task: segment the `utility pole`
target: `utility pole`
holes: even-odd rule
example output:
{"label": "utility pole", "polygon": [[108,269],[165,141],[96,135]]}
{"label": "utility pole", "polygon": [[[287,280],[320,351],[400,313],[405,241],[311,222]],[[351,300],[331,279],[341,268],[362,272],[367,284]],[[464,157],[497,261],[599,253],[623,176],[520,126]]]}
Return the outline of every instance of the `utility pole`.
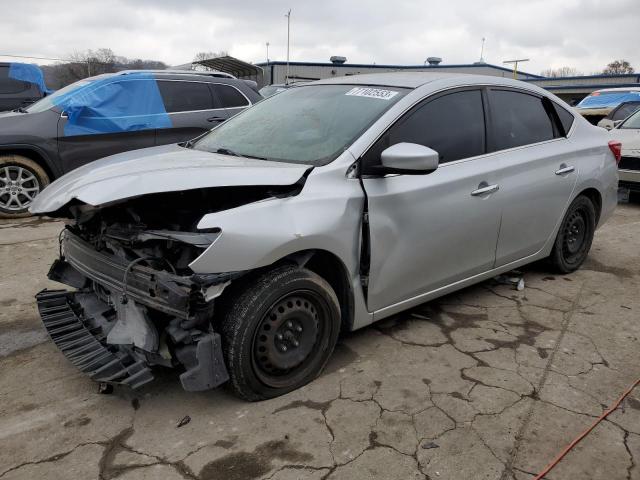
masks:
{"label": "utility pole", "polygon": [[484,62],[483,52],[484,52],[485,41],[486,41],[485,37],[482,37],[481,50],[479,62]]}
{"label": "utility pole", "polygon": [[289,9],[288,13],[284,15],[287,17],[287,58],[285,84],[288,84],[290,71],[289,65],[290,55],[290,25],[291,9]]}
{"label": "utility pole", "polygon": [[267,66],[269,63],[269,46],[270,44],[267,40],[266,45],[266,56]]}
{"label": "utility pole", "polygon": [[518,63],[529,61],[529,59],[513,59],[515,60],[511,60],[503,61],[503,63],[508,64],[512,64],[514,65],[513,74],[513,78],[517,80],[517,73]]}

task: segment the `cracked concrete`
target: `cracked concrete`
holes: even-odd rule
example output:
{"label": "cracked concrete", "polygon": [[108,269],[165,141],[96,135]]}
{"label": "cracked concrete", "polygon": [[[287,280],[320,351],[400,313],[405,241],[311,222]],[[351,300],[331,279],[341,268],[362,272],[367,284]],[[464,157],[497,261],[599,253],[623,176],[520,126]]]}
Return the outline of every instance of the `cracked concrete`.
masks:
{"label": "cracked concrete", "polygon": [[[569,276],[550,274],[543,264],[525,267],[526,289],[520,292],[490,281],[447,296],[357,332],[344,334],[324,374],[310,385],[278,399],[252,404],[235,399],[225,390],[192,394],[182,391],[174,373],[165,373],[141,392],[118,390],[112,395],[98,395],[95,385],[76,371],[46,338],[36,312],[32,294],[45,287],[58,287],[44,277],[57,251],[58,222],[29,220],[0,222],[0,261],[2,265],[0,308],[0,480],[42,478],[53,479],[273,479],[450,479],[529,480],[640,376],[640,248],[640,205],[621,205],[612,219],[597,234],[590,257],[581,270]],[[640,480],[640,387],[549,474],[548,479]],[[177,429],[177,423],[187,414],[192,421]]]}

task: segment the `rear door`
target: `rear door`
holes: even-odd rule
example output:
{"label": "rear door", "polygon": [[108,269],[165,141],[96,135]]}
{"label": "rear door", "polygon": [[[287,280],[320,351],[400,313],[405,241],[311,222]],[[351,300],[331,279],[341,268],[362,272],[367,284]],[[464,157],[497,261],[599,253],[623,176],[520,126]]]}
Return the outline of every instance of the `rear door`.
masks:
{"label": "rear door", "polygon": [[[66,172],[97,159],[126,151],[155,146],[155,126],[162,115],[148,113],[155,110],[148,103],[156,103],[160,101],[154,79],[136,79],[124,77],[120,80],[105,84],[86,96],[86,100],[76,102],[73,108],[78,108],[80,113],[70,121],[67,111],[63,111],[58,122],[58,148],[63,170]],[[82,108],[81,102],[87,108]]]}
{"label": "rear door", "polygon": [[170,80],[157,80],[158,86],[164,102],[165,108],[171,120],[172,127],[157,129],[156,134],[156,144],[160,145],[183,142],[194,138],[213,128],[218,123],[213,119],[219,115],[214,105],[214,98],[208,84],[204,82],[177,80]]}
{"label": "rear door", "polygon": [[233,86],[216,82],[215,84],[210,84],[216,104],[217,111],[214,117],[214,125],[232,117],[252,104],[249,100],[240,90]]}
{"label": "rear door", "polygon": [[362,159],[365,164],[374,165],[380,162],[380,153],[389,146],[403,142],[423,144],[440,153],[440,164],[437,170],[427,175],[394,175],[381,178],[362,178],[367,197],[370,238],[370,266],[368,286],[368,309],[373,312],[491,269],[494,264],[500,217],[498,160],[486,155],[486,136],[483,92],[480,88],[445,93],[427,99],[407,113],[378,140]]}
{"label": "rear door", "polygon": [[500,183],[502,215],[496,258],[496,266],[500,266],[531,255],[539,251],[550,237],[561,218],[575,186],[580,165],[566,136],[573,122],[573,116],[562,107],[543,97],[528,92],[504,88],[489,88],[490,122],[490,150],[496,152],[495,157],[500,160],[502,179]]}

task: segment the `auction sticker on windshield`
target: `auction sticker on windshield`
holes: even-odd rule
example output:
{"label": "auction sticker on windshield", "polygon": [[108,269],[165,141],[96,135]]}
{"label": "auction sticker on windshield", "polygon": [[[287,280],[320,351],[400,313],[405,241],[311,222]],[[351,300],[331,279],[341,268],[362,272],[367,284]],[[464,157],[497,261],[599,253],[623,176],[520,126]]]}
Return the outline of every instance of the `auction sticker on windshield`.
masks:
{"label": "auction sticker on windshield", "polygon": [[346,95],[351,96],[358,96],[362,97],[375,98],[385,100],[389,100],[399,93],[398,92],[389,90],[383,89],[364,87],[356,87],[346,92],[345,96]]}

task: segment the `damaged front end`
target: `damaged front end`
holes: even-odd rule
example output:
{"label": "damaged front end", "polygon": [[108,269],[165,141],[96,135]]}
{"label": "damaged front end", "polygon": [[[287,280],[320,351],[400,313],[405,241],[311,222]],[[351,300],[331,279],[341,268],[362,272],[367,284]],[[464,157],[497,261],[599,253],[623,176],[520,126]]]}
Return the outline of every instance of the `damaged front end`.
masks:
{"label": "damaged front end", "polygon": [[42,320],[51,338],[72,363],[96,381],[138,388],[154,379],[151,367],[158,366],[182,369],[180,380],[185,391],[201,391],[217,387],[229,379],[223,359],[220,335],[214,329],[214,304],[227,285],[244,273],[240,272],[208,274],[194,273],[188,265],[217,240],[221,233],[219,229],[197,230],[196,226],[203,213],[224,209],[274,196],[285,191],[279,188],[237,187],[184,192],[172,192],[140,197],[105,207],[94,207],[79,203],[67,206],[59,215],[74,217],[75,221],[66,227],[60,237],[60,258],[53,263],[48,275],[50,279],[73,287],[76,291],[44,290],[35,296]]}

